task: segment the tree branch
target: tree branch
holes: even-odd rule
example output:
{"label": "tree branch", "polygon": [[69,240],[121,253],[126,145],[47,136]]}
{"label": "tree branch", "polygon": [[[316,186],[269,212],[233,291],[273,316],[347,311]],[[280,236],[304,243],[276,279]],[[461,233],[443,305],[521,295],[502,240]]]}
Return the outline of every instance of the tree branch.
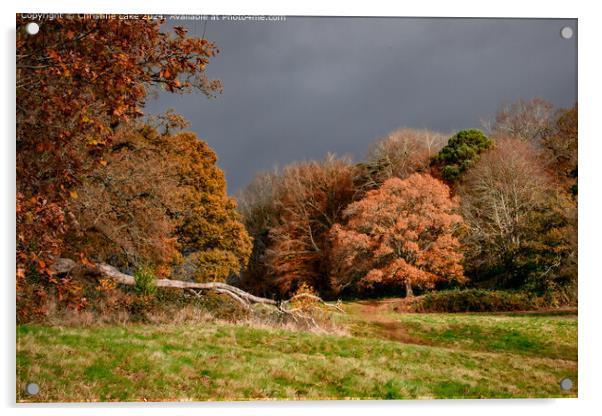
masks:
{"label": "tree branch", "polygon": [[[192,291],[198,296],[197,292],[205,290],[227,295],[246,309],[251,310],[250,305],[257,304],[261,304],[276,307],[279,311],[288,315],[297,315],[305,320],[309,317],[299,315],[295,310],[287,310],[286,307],[290,305],[296,300],[303,298],[309,298],[327,307],[342,313],[345,312],[337,305],[327,303],[318,296],[304,293],[296,295],[289,299],[280,302],[275,300],[256,296],[249,293],[239,288],[220,282],[208,282],[202,283],[168,279],[156,279],[156,287],[175,288]],[[136,284],[134,276],[122,273],[114,267],[104,263],[94,264],[95,270],[121,284],[132,286]],[[78,264],[74,261],[69,259],[57,258],[51,267],[55,274],[65,274],[70,272]]]}

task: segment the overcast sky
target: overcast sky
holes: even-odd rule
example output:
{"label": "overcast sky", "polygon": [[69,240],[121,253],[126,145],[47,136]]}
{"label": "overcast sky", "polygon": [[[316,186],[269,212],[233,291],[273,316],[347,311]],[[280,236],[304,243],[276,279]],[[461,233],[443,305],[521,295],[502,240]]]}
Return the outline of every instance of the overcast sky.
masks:
{"label": "overcast sky", "polygon": [[[191,34],[202,35],[217,44],[221,52],[208,66],[208,76],[222,80],[225,90],[217,99],[209,100],[201,94],[177,95],[162,93],[147,103],[147,113],[159,113],[171,107],[191,121],[191,129],[215,150],[228,181],[228,191],[232,194],[247,184],[256,173],[299,160],[321,159],[328,151],[361,159],[374,140],[399,127],[427,128],[447,132],[480,126],[482,119],[493,116],[499,105],[523,98],[542,97],[561,107],[568,107],[577,100],[577,20],[509,19],[342,18],[287,17],[285,22],[207,21],[190,21],[179,24],[189,27]],[[575,35],[571,40],[562,39],[560,32],[565,25],[573,28]]]}

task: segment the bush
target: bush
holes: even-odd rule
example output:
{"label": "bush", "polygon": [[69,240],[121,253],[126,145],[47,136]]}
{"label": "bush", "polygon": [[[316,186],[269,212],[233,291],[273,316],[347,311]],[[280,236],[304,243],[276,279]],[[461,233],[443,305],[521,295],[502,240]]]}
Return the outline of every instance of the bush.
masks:
{"label": "bush", "polygon": [[137,269],[134,273],[135,284],[134,289],[136,293],[140,296],[145,297],[151,297],[155,295],[156,291],[156,287],[155,276],[153,272],[150,268],[146,267],[142,267]]}
{"label": "bush", "polygon": [[432,292],[420,297],[414,299],[408,308],[414,312],[491,312],[532,310],[541,308],[546,305],[543,299],[527,292],[493,291],[478,289],[466,289],[462,290],[450,290],[446,291]]}

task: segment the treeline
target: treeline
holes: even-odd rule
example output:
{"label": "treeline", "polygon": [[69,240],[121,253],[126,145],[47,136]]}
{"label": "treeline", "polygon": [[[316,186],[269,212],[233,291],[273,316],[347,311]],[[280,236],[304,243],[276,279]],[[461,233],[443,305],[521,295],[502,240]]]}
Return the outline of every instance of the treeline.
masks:
{"label": "treeline", "polygon": [[502,107],[486,127],[487,135],[478,130],[463,130],[448,138],[442,134],[425,130],[400,129],[377,141],[361,163],[352,163],[350,159],[328,155],[324,160],[294,163],[279,170],[258,175],[238,197],[243,220],[254,241],[251,259],[239,278],[242,287],[264,296],[287,296],[302,284],[310,285],[325,297],[413,294],[417,290],[457,287],[465,285],[501,289],[519,289],[568,301],[576,299],[577,265],[577,106],[567,109],[554,109],[550,103],[538,98]]}

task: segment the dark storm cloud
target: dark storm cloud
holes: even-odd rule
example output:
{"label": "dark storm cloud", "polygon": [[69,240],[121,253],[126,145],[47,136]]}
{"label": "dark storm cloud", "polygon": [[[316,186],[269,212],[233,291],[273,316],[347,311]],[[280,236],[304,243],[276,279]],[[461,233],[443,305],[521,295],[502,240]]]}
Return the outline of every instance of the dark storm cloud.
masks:
{"label": "dark storm cloud", "polygon": [[284,22],[255,22],[225,21],[185,22],[191,32],[199,37],[206,29],[206,37],[217,44],[221,52],[208,66],[208,75],[222,80],[225,92],[213,101],[199,94],[180,96],[163,93],[147,104],[147,112],[156,113],[173,107],[192,122],[191,128],[218,153],[220,166],[226,171],[230,194],[244,187],[256,173],[297,160],[321,158],[328,152],[362,157],[373,140],[400,126],[426,128],[448,132],[464,128],[479,127],[482,119],[492,116],[501,103],[508,103],[520,98],[542,97],[561,107],[571,106],[576,100],[576,39],[566,40],[560,37],[560,29],[568,24],[576,30],[576,20],[353,18],[289,18]]}

